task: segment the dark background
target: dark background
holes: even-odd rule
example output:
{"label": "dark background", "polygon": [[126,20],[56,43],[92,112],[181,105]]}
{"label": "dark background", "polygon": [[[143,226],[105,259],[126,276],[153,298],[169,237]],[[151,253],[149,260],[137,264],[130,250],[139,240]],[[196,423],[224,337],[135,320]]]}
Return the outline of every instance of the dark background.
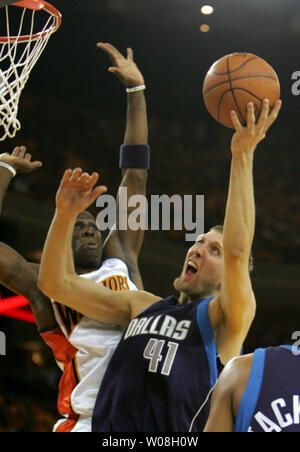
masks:
{"label": "dark background", "polygon": [[[15,145],[25,144],[36,159],[44,161],[44,167],[34,174],[15,177],[8,192],[0,222],[1,240],[13,246],[28,259],[38,260],[53,211],[55,193],[63,171],[68,167],[82,166],[86,171],[99,170],[110,193],[115,194],[119,183],[118,154],[125,127],[126,97],[124,88],[113,75],[107,72],[110,62],[95,45],[98,41],[111,42],[124,54],[128,45],[134,49],[135,60],[145,76],[149,121],[149,139],[152,157],[147,194],[205,194],[205,229],[223,222],[228,185],[232,130],[224,128],[210,117],[203,103],[202,86],[205,74],[213,62],[224,55],[237,51],[254,53],[267,60],[277,72],[280,80],[283,105],[279,118],[256,153],[254,171],[257,214],[254,247],[255,269],[253,275],[253,285],[257,300],[257,315],[245,344],[246,353],[259,346],[274,345],[289,341],[294,331],[300,330],[298,305],[300,296],[300,216],[299,209],[300,187],[299,181],[300,152],[299,111],[300,97],[292,94],[292,74],[300,70],[299,55],[300,33],[300,3],[296,0],[225,0],[204,1],[198,0],[83,0],[54,0],[53,4],[61,11],[63,18],[61,29],[53,36],[32,72],[20,99],[19,118],[23,127],[14,140],[8,139],[1,143],[1,152],[10,152]],[[56,418],[57,385],[60,374],[50,352],[40,338],[34,325],[0,317],[0,329],[7,335],[7,355],[0,358],[0,431],[49,431]],[[184,232],[147,232],[140,262],[146,289],[163,296],[173,293],[172,280],[179,274],[189,243],[184,243]],[[215,7],[215,14],[203,17],[199,7],[207,3]],[[204,22],[212,27],[208,33],[201,33],[199,28]],[[2,296],[11,295],[2,287]]]}

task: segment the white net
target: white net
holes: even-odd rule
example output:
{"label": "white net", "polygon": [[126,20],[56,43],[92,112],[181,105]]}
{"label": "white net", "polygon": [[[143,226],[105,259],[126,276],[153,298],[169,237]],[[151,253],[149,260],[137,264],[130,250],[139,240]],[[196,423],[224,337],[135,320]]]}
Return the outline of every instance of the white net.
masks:
{"label": "white net", "polygon": [[5,10],[5,19],[3,22],[6,28],[6,36],[0,31],[0,125],[0,141],[15,137],[17,131],[21,129],[21,124],[18,118],[18,112],[20,96],[32,70],[48,42],[50,37],[58,28],[57,16],[44,9],[39,11],[11,6],[6,6],[1,12]]}

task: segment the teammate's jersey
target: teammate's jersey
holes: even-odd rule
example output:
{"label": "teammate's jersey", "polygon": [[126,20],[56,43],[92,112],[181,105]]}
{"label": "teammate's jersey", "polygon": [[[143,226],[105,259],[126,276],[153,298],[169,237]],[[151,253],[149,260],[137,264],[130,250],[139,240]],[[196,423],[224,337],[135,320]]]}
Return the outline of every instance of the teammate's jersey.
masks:
{"label": "teammate's jersey", "polygon": [[255,351],[249,380],[243,397],[240,404],[235,425],[235,432],[300,432],[300,356],[295,354],[290,346],[283,346],[279,347],[272,347],[264,349],[258,349]]}
{"label": "teammate's jersey", "polygon": [[[41,333],[42,337],[52,349],[55,358],[63,371],[59,386],[58,410],[63,415],[68,417],[68,421],[61,424],[58,430],[63,431],[70,431],[79,419],[85,421],[87,430],[91,431],[91,418],[95,402],[101,382],[109,361],[124,331],[120,326],[106,324],[92,319],[56,302],[52,302],[59,327],[52,331]],[[114,291],[129,290],[138,290],[130,278],[126,264],[119,259],[111,258],[104,261],[101,267],[95,271],[81,276],[103,285]]]}
{"label": "teammate's jersey", "polygon": [[176,297],[169,297],[152,305],[131,321],[118,346],[109,364],[98,395],[93,415],[92,432],[176,432],[201,431],[204,427],[208,414],[208,401],[211,390],[218,376],[216,347],[213,332],[208,313],[208,304],[211,299],[199,300],[180,306]]}

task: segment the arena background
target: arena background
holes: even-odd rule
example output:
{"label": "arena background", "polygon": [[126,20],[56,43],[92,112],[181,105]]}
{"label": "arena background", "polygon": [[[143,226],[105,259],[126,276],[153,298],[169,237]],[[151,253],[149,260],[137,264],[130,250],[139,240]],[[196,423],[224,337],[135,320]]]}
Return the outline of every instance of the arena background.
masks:
{"label": "arena background", "polygon": [[[149,140],[153,154],[147,194],[205,194],[205,229],[223,221],[228,185],[231,131],[221,126],[209,116],[202,99],[202,83],[207,70],[215,60],[226,54],[238,51],[254,53],[265,59],[276,69],[281,83],[283,106],[279,118],[256,153],[254,171],[257,215],[254,248],[255,265],[253,284],[257,300],[257,315],[245,344],[245,353],[259,346],[274,345],[290,341],[293,332],[300,330],[299,312],[300,292],[300,187],[299,183],[300,151],[299,109],[300,97],[292,94],[292,73],[299,71],[300,5],[297,0],[252,0],[248,2],[237,0],[164,0],[52,0],[63,16],[62,28],[53,36],[33,71],[21,98],[19,116],[23,127],[14,139],[1,143],[1,152],[10,152],[15,145],[26,145],[35,158],[44,161],[44,167],[32,175],[18,176],[11,184],[0,221],[1,241],[10,244],[30,260],[38,261],[54,206],[54,196],[63,171],[68,167],[82,166],[86,171],[99,170],[111,194],[115,194],[119,183],[118,154],[125,127],[126,92],[117,79],[106,71],[110,64],[107,58],[96,46],[97,41],[110,42],[124,52],[129,45],[134,49],[135,59],[146,78],[149,125]],[[0,357],[0,431],[50,431],[57,416],[56,407],[57,389],[60,373],[49,350],[41,340],[34,325],[0,316],[0,330],[6,333],[8,354]],[[184,243],[184,232],[146,232],[140,263],[146,289],[163,296],[173,293],[172,282],[180,270],[189,243]],[[200,6],[211,4],[216,9],[212,16],[202,16]],[[200,31],[201,24],[208,24],[211,30],[206,33]],[[2,297],[12,295],[1,287]]]}

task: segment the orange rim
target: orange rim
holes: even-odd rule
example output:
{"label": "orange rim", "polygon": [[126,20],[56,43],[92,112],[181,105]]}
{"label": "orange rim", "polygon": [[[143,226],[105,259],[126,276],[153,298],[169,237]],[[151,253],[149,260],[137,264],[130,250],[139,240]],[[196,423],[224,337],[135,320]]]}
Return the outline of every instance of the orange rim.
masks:
{"label": "orange rim", "polygon": [[35,2],[31,0],[24,0],[17,3],[12,4],[12,6],[22,7],[34,10],[42,10],[42,9],[48,13],[55,18],[55,21],[47,30],[30,35],[16,36],[0,36],[0,43],[4,43],[11,42],[13,43],[17,41],[20,42],[24,42],[33,41],[48,35],[49,31],[52,35],[52,33],[56,32],[61,25],[62,21],[62,16],[60,12],[52,5],[45,1],[39,0]]}

